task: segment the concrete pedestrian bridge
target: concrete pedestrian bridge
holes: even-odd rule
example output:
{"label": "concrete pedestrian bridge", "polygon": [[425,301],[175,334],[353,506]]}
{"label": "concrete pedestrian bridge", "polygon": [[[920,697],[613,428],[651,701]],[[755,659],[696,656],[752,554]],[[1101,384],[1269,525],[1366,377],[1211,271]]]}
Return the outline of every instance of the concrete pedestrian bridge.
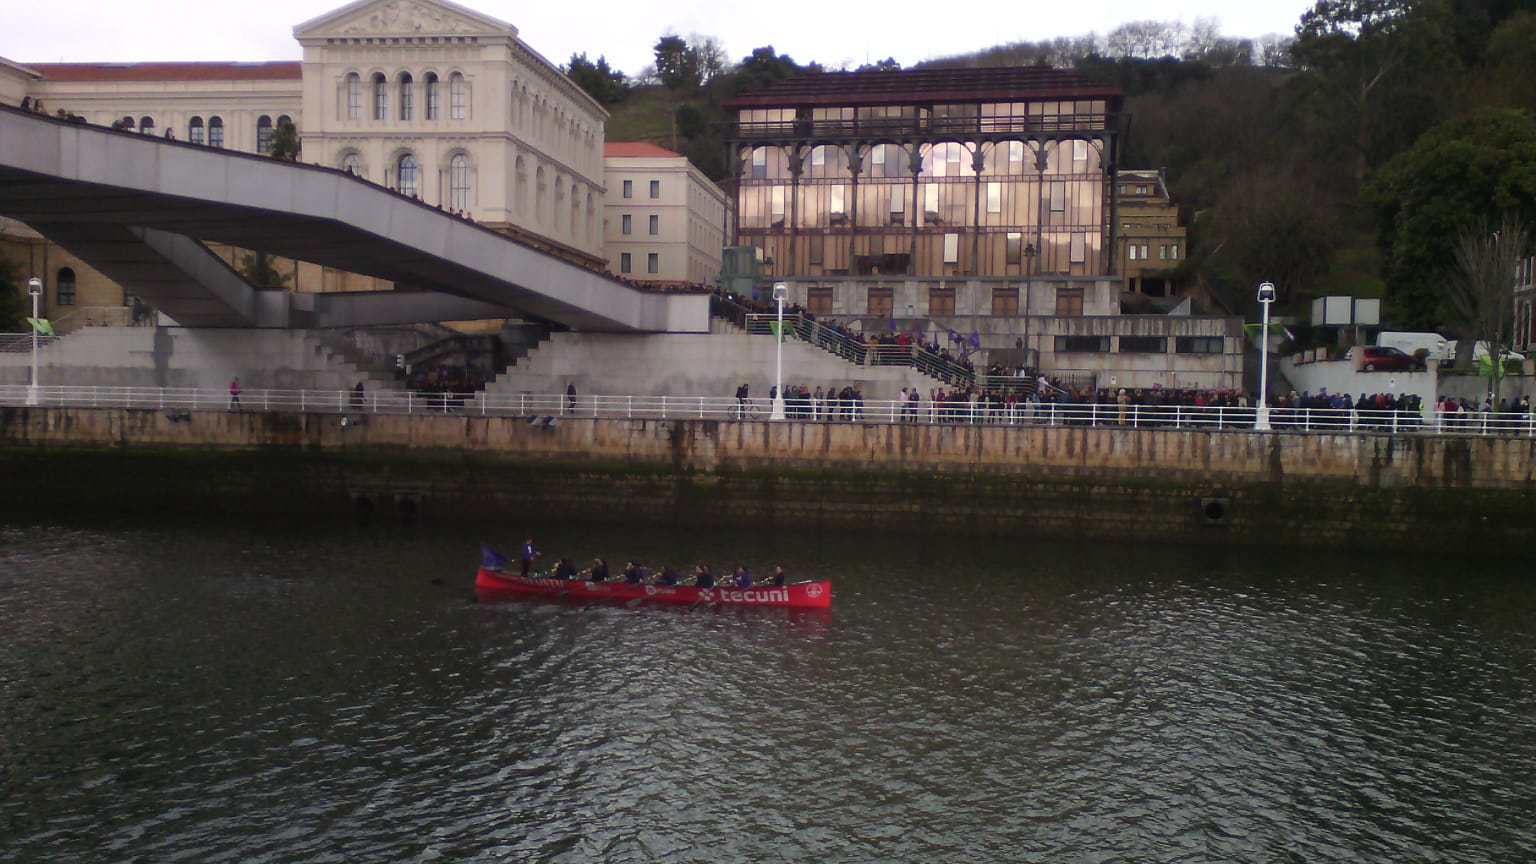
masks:
{"label": "concrete pedestrian bridge", "polygon": [[[709,330],[708,296],[648,293],[341,171],[77,123],[0,105],[0,214],[22,221],[186,327],[340,327],[495,317],[517,317],[585,331],[645,333],[701,333]],[[310,295],[253,287],[206,247],[203,241],[223,243],[393,281],[399,291]]]}

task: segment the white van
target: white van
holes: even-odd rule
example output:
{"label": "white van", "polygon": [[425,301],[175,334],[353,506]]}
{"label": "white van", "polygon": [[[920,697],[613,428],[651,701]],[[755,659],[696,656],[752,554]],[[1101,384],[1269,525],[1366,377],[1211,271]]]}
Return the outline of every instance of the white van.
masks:
{"label": "white van", "polygon": [[[1488,345],[1486,341],[1480,340],[1474,344],[1473,355],[1475,361],[1479,361],[1488,355]],[[1503,358],[1506,362],[1511,361],[1519,362],[1526,358],[1523,354],[1506,349],[1503,353]],[[1459,345],[1459,340],[1452,340],[1446,343],[1451,357],[1454,357]]]}
{"label": "white van", "polygon": [[1444,361],[1452,359],[1454,342],[1448,342],[1444,336],[1434,332],[1390,331],[1381,331],[1376,338],[1376,346],[1396,348],[1413,357],[1420,348],[1427,352],[1426,359]]}

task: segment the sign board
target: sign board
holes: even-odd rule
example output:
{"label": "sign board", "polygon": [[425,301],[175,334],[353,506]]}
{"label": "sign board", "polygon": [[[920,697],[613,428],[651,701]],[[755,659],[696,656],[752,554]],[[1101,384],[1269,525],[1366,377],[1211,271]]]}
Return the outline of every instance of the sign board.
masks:
{"label": "sign board", "polygon": [[1354,302],[1354,324],[1364,326],[1380,326],[1380,319],[1381,300],[1376,298],[1356,298]]}

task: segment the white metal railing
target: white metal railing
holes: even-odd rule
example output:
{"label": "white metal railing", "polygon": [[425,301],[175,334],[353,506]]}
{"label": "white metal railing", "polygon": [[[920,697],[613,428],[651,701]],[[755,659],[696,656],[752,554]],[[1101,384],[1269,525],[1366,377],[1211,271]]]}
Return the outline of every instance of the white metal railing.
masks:
{"label": "white metal railing", "polygon": [[[385,390],[357,393],[352,390],[244,390],[235,405],[227,391],[186,388],[44,386],[37,388],[37,405],[47,407],[264,412],[310,412],[360,416],[370,414],[433,414],[541,418],[573,417],[626,419],[764,421],[770,417],[770,401],[761,395],[741,402],[730,396],[696,396],[523,394],[457,394]],[[814,399],[793,393],[786,398],[786,419],[805,422],[838,422],[1003,425],[1250,431],[1256,415],[1253,408],[1217,406],[1158,406],[1052,402],[931,401]],[[1358,433],[1536,436],[1536,413],[1465,412],[1455,414],[1393,410],[1273,408],[1269,421],[1275,433]],[[0,406],[25,406],[29,399],[28,385],[0,384]]]}

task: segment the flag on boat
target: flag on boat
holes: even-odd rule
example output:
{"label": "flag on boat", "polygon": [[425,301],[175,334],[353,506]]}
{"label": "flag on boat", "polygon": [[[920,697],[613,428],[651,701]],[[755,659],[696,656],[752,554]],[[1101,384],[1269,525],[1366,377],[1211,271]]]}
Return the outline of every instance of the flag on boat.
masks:
{"label": "flag on boat", "polygon": [[508,558],[485,544],[482,544],[481,548],[482,554],[482,561],[481,566],[483,569],[494,570],[504,569],[509,562]]}

